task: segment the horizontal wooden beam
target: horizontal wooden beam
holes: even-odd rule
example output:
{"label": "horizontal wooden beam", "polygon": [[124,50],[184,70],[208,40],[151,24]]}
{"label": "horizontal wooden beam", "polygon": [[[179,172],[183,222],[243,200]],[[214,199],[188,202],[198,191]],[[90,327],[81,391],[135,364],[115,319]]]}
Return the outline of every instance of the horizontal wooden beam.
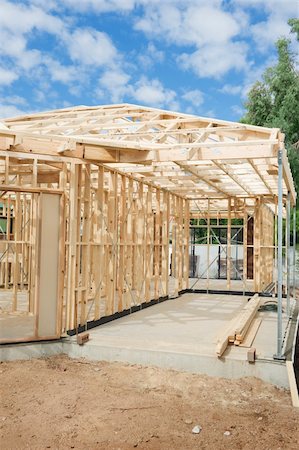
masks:
{"label": "horizontal wooden beam", "polygon": [[63,194],[64,192],[63,190],[59,189],[48,188],[40,187],[32,188],[34,187],[28,187],[23,185],[21,186],[0,184],[0,192],[21,192],[36,193]]}

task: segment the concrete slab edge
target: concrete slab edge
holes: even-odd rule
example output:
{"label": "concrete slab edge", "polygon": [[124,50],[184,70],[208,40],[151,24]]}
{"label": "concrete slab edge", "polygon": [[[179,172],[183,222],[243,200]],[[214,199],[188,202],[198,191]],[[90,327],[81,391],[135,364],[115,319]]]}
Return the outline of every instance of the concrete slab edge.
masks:
{"label": "concrete slab edge", "polygon": [[80,346],[73,340],[66,340],[61,341],[4,345],[0,350],[0,361],[26,360],[45,357],[62,354],[66,354],[71,358],[82,358],[95,361],[123,362],[131,364],[140,364],[146,366],[154,366],[194,373],[201,373],[209,376],[220,377],[231,379],[239,379],[245,377],[255,377],[269,383],[283,388],[290,389],[286,363],[273,363],[273,361],[257,361],[253,364],[249,364],[246,360],[241,360],[229,358],[217,358],[211,355],[201,355],[197,354],[155,350],[105,346],[103,345],[89,345]]}

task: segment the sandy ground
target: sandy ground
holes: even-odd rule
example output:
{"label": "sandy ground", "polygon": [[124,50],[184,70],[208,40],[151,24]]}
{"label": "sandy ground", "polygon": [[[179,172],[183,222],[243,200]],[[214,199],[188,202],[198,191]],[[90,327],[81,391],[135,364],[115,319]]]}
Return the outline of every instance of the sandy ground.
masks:
{"label": "sandy ground", "polygon": [[[122,449],[178,449],[182,450],[195,449],[264,449],[297,449],[299,437],[299,412],[292,408],[289,393],[255,379],[228,380],[149,367],[132,366],[118,363],[92,362],[81,360],[72,360],[65,356],[30,361],[1,363],[0,367],[1,377],[1,404],[0,408],[1,450],[15,449]],[[192,434],[192,428],[198,424],[203,428],[199,434]]]}

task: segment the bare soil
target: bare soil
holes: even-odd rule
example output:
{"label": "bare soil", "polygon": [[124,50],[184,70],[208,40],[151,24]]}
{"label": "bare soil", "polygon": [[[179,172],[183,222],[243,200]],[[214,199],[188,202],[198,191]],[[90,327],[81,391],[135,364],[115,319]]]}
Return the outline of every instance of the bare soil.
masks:
{"label": "bare soil", "polygon": [[[236,449],[275,450],[298,449],[299,435],[299,412],[292,408],[289,393],[256,379],[229,380],[151,367],[145,367],[103,362],[90,362],[83,360],[72,360],[65,356],[27,361],[6,362],[1,364],[0,446],[2,450],[33,449],[122,449],[178,449],[182,450],[197,449]],[[192,434],[192,428],[198,424],[203,430],[198,434]]]}

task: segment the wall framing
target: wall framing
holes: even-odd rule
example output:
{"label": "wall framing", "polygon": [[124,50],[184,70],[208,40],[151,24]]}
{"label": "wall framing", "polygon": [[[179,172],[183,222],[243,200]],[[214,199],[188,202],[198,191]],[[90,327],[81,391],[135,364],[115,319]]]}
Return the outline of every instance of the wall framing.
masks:
{"label": "wall framing", "polygon": [[[226,268],[226,290],[232,290],[231,272],[233,263],[231,256],[232,222],[235,218],[242,218],[243,248],[243,289],[245,293],[250,269],[248,256],[252,255],[254,291],[261,292],[270,285],[277,291],[277,278],[275,270],[277,247],[275,219],[278,201],[278,152],[282,152],[282,200],[285,205],[288,197],[291,206],[295,206],[296,194],[283,143],[283,135],[277,130],[203,118],[133,105],[122,104],[90,108],[80,107],[3,120],[0,129],[0,171],[2,214],[8,224],[1,243],[4,247],[0,263],[0,284],[14,293],[10,313],[18,313],[17,292],[24,288],[23,271],[30,273],[28,313],[32,313],[37,301],[35,294],[34,242],[38,237],[36,228],[41,216],[33,200],[41,195],[55,194],[61,197],[60,231],[63,237],[59,245],[60,258],[58,292],[59,335],[100,320],[160,299],[175,296],[189,288],[189,259],[190,219],[205,217],[208,237],[207,253],[212,236],[211,219],[224,217],[227,221]],[[22,225],[28,214],[32,228],[28,231]],[[9,257],[6,251],[13,240],[16,251]],[[207,291],[211,287],[208,266]],[[251,219],[255,222],[253,231],[250,224]]]}

